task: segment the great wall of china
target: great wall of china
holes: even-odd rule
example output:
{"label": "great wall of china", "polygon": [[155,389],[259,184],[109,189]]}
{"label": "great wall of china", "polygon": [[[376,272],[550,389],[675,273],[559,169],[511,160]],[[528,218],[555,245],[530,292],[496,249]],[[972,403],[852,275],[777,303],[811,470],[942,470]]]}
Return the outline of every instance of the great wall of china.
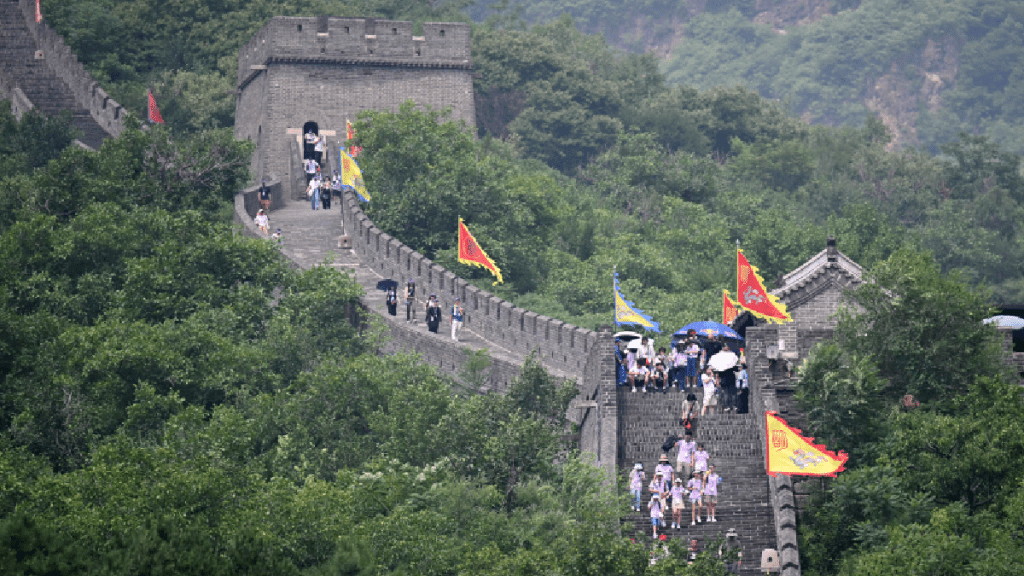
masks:
{"label": "great wall of china", "polygon": [[[486,349],[493,362],[483,392],[502,393],[530,353],[553,375],[576,381],[580,393],[569,412],[579,431],[578,446],[614,479],[621,481],[626,467],[638,461],[653,470],[664,438],[679,431],[674,406],[647,395],[630,395],[615,386],[612,329],[594,332],[522,309],[470,284],[377,228],[363,212],[354,194],[345,193],[339,212],[311,212],[305,201],[292,202],[302,177],[297,167],[302,148],[296,137],[311,124],[334,146],[340,145],[343,122],[365,108],[394,109],[407,98],[437,108],[452,107],[455,118],[473,123],[468,26],[450,23],[425,23],[423,36],[413,36],[411,23],[378,20],[321,18],[275,18],[242,49],[239,64],[237,137],[254,139],[258,149],[253,161],[254,174],[268,176],[273,193],[272,219],[287,232],[282,252],[296,268],[327,264],[350,274],[367,290],[356,315],[376,319],[388,334],[383,352],[413,351],[443,372],[458,376],[470,351]],[[750,415],[718,415],[699,422],[695,438],[707,445],[725,480],[718,525],[705,524],[672,533],[672,537],[713,541],[731,528],[738,534],[744,553],[743,574],[759,574],[762,550],[777,549],[783,575],[800,574],[796,529],[798,503],[807,491],[788,477],[769,478],[765,473],[763,411],[770,410],[797,418],[792,399],[794,383],[786,369],[804,358],[812,345],[832,335],[831,313],[842,303],[842,291],[860,281],[860,268],[831,245],[787,276],[775,292],[788,306],[796,321],[783,327],[749,325],[746,344],[751,382]],[[0,96],[10,99],[16,116],[34,107],[50,115],[67,109],[83,134],[81,144],[94,148],[122,131],[126,110],[107,95],[56,33],[36,18],[32,0],[0,1]],[[422,293],[437,293],[446,308],[458,296],[467,307],[465,339],[461,342],[427,332],[422,323],[386,315],[376,282],[387,277],[401,282],[415,277]],[[243,234],[265,239],[251,222],[258,205],[255,186],[236,195],[235,220]],[[298,83],[316,81],[317,90],[306,103],[291,101]],[[361,96],[339,103],[326,96],[342,85]],[[643,514],[630,514],[623,521],[645,534],[648,524]],[[1011,355],[1024,371],[1024,355]]]}

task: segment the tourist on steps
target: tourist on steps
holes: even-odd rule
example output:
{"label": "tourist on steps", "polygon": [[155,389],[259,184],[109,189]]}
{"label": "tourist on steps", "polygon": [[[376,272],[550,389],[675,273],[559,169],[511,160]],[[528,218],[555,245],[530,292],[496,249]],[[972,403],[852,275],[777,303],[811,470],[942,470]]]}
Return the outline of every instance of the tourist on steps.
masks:
{"label": "tourist on steps", "polygon": [[630,493],[633,499],[632,510],[639,512],[641,509],[641,500],[643,488],[643,484],[646,478],[642,463],[637,462],[634,466],[629,475],[629,487]]}
{"label": "tourist on steps", "polygon": [[697,388],[697,381],[699,374],[699,365],[701,350],[696,338],[691,338],[686,341],[685,347],[686,363],[685,374],[686,388]]}
{"label": "tourist on steps", "polygon": [[458,335],[463,325],[464,311],[459,298],[456,298],[452,308],[450,319],[451,323],[451,337],[455,342],[459,341]]}
{"label": "tourist on steps", "polygon": [[407,321],[414,320],[415,318],[415,310],[414,305],[416,301],[416,287],[414,279],[410,279],[405,290],[405,300],[407,317]]}
{"label": "tourist on steps", "polygon": [[701,501],[702,491],[702,482],[700,479],[700,473],[694,471],[686,486],[689,493],[689,498],[691,505],[691,527],[700,521],[700,510],[702,505]]}
{"label": "tourist on steps", "polygon": [[658,540],[658,529],[663,520],[663,505],[659,493],[653,493],[648,506],[650,510],[650,514],[652,525],[653,539]]}
{"label": "tourist on steps", "polygon": [[670,465],[668,455],[663,453],[659,459],[659,463],[655,469],[655,474],[661,474],[667,484],[671,484],[674,472],[673,467]]}
{"label": "tourist on steps", "polygon": [[389,315],[393,316],[397,316],[397,308],[398,298],[396,286],[389,286],[389,287],[386,293],[386,304]]}
{"label": "tourist on steps", "polygon": [[704,374],[701,378],[701,382],[703,389],[703,405],[700,416],[704,416],[706,412],[710,414],[714,414],[714,409],[718,402],[717,392],[719,388],[718,380],[711,368],[707,367]]}
{"label": "tourist on steps", "polygon": [[309,158],[304,161],[304,168],[306,177],[307,187],[309,183],[314,177],[319,169],[319,164],[313,158]]}
{"label": "tourist on steps", "polygon": [[704,495],[705,503],[707,507],[707,515],[706,520],[710,522],[717,522],[715,515],[718,501],[718,487],[721,481],[720,476],[715,473],[714,465],[711,465],[704,479],[704,487],[703,491]]}
{"label": "tourist on steps", "polygon": [[269,224],[269,220],[268,217],[263,209],[260,209],[257,214],[254,220],[258,228],[265,234],[269,234],[268,228]]}
{"label": "tourist on steps", "polygon": [[440,305],[435,294],[431,294],[425,306],[425,318],[429,332],[437,334],[442,315]]}
{"label": "tourist on steps", "polygon": [[696,444],[693,440],[691,434],[686,433],[684,438],[679,440],[676,445],[678,450],[676,472],[679,479],[687,479],[692,475],[693,469],[693,460],[696,449]]}
{"label": "tourist on steps", "polygon": [[261,184],[259,191],[259,200],[262,210],[269,210],[271,202],[271,194],[270,190],[266,185],[266,181],[262,179]]}
{"label": "tourist on steps", "polygon": [[681,477],[675,478],[671,492],[673,520],[672,525],[672,529],[680,529],[682,514],[686,505],[686,501],[684,497],[686,491]]}

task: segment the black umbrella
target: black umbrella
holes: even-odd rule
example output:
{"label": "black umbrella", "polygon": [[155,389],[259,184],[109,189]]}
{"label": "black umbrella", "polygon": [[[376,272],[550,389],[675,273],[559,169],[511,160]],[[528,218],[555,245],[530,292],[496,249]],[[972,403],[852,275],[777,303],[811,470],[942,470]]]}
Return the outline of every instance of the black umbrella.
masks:
{"label": "black umbrella", "polygon": [[386,291],[392,288],[397,289],[398,285],[398,281],[391,279],[385,279],[378,282],[376,286],[378,290]]}

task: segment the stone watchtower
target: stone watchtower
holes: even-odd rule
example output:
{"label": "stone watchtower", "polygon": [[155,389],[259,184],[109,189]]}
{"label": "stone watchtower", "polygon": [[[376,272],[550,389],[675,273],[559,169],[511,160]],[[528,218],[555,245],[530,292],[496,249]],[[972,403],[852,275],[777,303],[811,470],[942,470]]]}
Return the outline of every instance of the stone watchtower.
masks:
{"label": "stone watchtower", "polygon": [[324,17],[274,17],[240,50],[234,137],[253,141],[256,146],[251,168],[255,178],[280,179],[286,190],[301,178],[301,135],[311,130],[324,137],[331,147],[325,155],[331,166],[336,166],[336,147],[344,143],[346,119],[355,122],[358,112],[371,109],[398,111],[399,105],[407,100],[436,109],[452,108],[452,118],[473,126],[475,119],[469,25],[462,23],[423,23],[423,36],[413,36],[412,22]]}

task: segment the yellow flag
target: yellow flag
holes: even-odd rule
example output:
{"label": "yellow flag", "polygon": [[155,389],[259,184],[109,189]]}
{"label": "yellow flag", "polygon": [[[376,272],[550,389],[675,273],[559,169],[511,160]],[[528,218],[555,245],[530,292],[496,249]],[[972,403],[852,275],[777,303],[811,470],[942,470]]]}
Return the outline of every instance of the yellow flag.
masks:
{"label": "yellow flag", "polygon": [[366,202],[370,202],[370,197],[363,181],[359,167],[355,160],[344,151],[339,151],[340,159],[342,170],[341,176],[342,184],[355,190],[360,199]]}
{"label": "yellow flag", "polygon": [[781,418],[768,410],[765,414],[766,420],[767,440],[766,453],[768,474],[774,476],[778,474],[791,475],[825,476],[835,477],[837,473],[844,470],[844,465],[848,459],[848,455],[842,451],[837,454],[827,450],[825,446],[812,444],[813,438],[806,438],[800,435],[800,430],[791,427]]}

